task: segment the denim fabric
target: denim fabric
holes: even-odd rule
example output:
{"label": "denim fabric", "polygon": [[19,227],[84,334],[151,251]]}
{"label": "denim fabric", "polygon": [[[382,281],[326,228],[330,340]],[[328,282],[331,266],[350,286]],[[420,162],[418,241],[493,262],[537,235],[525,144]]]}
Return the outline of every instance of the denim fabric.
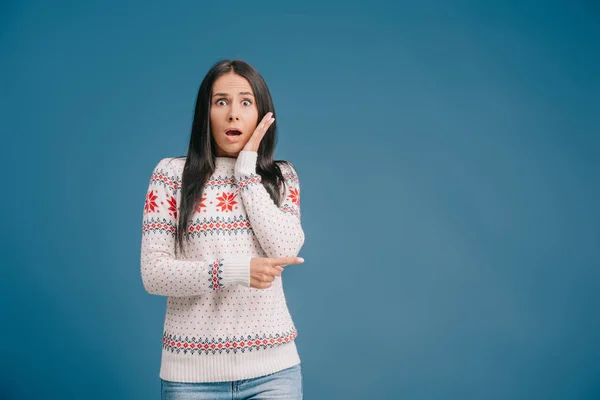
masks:
{"label": "denim fabric", "polygon": [[203,400],[207,399],[214,400],[253,400],[274,399],[303,400],[303,379],[300,363],[292,367],[264,376],[248,379],[224,382],[191,383],[166,381],[161,379],[161,400]]}

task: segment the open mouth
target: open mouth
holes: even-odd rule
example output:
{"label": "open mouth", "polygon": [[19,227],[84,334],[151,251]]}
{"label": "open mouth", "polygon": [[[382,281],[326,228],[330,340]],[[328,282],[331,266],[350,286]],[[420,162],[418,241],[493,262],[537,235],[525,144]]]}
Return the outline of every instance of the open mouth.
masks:
{"label": "open mouth", "polygon": [[228,136],[238,136],[242,134],[243,133],[239,130],[235,129],[229,129],[224,133]]}

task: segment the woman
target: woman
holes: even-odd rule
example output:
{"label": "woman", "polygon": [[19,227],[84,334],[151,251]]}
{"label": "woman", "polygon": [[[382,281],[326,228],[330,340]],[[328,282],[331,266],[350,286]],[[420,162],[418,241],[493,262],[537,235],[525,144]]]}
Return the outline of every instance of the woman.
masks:
{"label": "woman", "polygon": [[301,399],[303,390],[299,356],[294,342],[297,332],[287,307],[282,284],[283,266],[304,262],[297,255],[305,240],[300,220],[299,178],[291,162],[273,160],[276,137],[275,113],[270,93],[261,75],[249,63],[226,60],[214,64],[201,83],[197,97],[187,157],[164,158],[159,161],[151,176],[144,209],[141,251],[141,272],[144,288],[151,294],[167,296],[167,307],[162,338],[162,356],[160,374],[163,399],[193,398],[228,399],[261,398],[262,393],[270,398]]}

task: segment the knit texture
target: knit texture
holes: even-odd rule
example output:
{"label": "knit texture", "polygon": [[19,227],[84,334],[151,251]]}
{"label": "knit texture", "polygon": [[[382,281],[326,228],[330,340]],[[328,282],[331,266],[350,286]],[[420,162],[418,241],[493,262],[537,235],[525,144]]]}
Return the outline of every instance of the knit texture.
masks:
{"label": "knit texture", "polygon": [[300,188],[297,174],[293,168],[280,164],[287,185],[281,190],[283,200],[279,208],[264,187],[256,170],[257,152],[243,150],[237,158],[217,157],[215,172],[206,180],[202,198],[198,200],[189,226],[190,242],[184,241],[186,254],[175,256],[175,242],[181,191],[182,173],[186,159],[164,158],[159,161],[151,175],[143,213],[141,251],[141,275],[144,287],[148,293],[168,297],[162,337],[162,356],[159,376],[164,380],[180,382],[214,382],[247,379],[266,375],[299,364],[300,360],[294,340],[298,334],[286,303],[281,277],[276,277],[269,289],[250,288],[250,260],[254,257],[297,256],[305,240],[300,218]]}

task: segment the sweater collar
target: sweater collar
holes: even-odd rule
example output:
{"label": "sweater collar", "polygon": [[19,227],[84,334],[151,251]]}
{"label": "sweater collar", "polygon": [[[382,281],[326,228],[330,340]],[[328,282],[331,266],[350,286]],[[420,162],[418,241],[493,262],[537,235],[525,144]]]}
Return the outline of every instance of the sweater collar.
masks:
{"label": "sweater collar", "polygon": [[236,163],[237,159],[233,157],[217,156],[215,160],[215,164],[216,168],[225,169],[233,169]]}

